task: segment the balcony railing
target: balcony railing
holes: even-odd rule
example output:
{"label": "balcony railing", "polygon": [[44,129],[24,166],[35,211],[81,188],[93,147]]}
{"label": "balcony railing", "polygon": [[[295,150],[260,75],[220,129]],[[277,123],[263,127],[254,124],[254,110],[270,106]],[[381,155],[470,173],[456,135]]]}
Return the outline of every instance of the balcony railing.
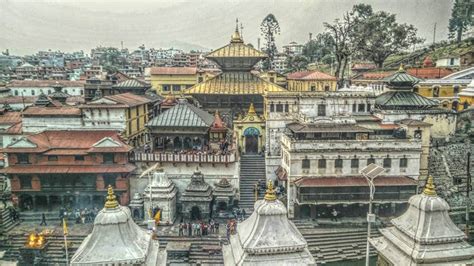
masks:
{"label": "balcony railing", "polygon": [[153,153],[135,152],[129,154],[129,160],[132,162],[158,162],[181,163],[222,163],[226,164],[229,163],[233,163],[237,160],[235,152],[223,155],[207,154],[185,154],[163,153],[155,152]]}
{"label": "balcony railing", "polygon": [[[352,193],[343,193],[338,192],[334,193],[320,193],[316,194],[310,193],[297,193],[298,200],[302,203],[319,202],[325,202],[344,201],[364,202],[369,200],[368,193],[364,192],[362,193],[358,192]],[[386,202],[395,201],[406,201],[416,193],[414,192],[387,192],[375,193],[374,198],[375,201],[388,201]]]}

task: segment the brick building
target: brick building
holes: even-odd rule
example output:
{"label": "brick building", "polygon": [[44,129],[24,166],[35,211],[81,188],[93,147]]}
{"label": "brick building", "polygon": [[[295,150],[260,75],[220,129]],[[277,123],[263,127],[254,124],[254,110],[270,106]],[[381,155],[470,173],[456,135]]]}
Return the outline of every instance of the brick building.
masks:
{"label": "brick building", "polygon": [[13,195],[21,209],[53,209],[62,206],[76,208],[99,206],[103,204],[106,189],[109,184],[113,186],[122,205],[128,204],[129,198],[129,175],[136,167],[129,163],[127,154],[131,148],[120,139],[118,133],[113,131],[64,131],[45,131],[41,133],[24,137],[7,146],[4,150],[8,157],[9,165],[5,171],[11,181],[11,187]]}

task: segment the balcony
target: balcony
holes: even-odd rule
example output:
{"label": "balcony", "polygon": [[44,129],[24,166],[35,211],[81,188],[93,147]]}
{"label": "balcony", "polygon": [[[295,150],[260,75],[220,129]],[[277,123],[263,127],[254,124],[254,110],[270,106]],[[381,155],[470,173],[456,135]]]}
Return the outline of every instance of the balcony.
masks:
{"label": "balcony", "polygon": [[185,163],[209,163],[216,164],[214,163],[223,164],[233,163],[237,161],[236,151],[231,152],[231,153],[223,155],[219,154],[203,154],[205,153],[197,154],[179,154],[164,152],[145,153],[143,152],[133,152],[129,154],[129,161],[134,162],[152,162]]}
{"label": "balcony", "polygon": [[[367,203],[369,200],[368,190],[367,192],[346,192],[348,193],[334,191],[336,192],[330,193],[297,193],[297,197],[299,202],[305,204],[311,203],[316,204],[332,202],[338,202]],[[415,191],[380,191],[375,193],[374,198],[374,202],[383,202],[404,201],[402,202],[408,201],[409,198],[415,194]]]}

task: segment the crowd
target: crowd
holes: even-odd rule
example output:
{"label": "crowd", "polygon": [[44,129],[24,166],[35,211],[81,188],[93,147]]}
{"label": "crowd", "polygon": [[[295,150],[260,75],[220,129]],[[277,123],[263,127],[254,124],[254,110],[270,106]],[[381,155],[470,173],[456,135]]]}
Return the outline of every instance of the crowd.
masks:
{"label": "crowd", "polygon": [[201,221],[202,222],[198,222],[190,223],[192,222],[185,223],[181,222],[178,226],[178,235],[180,236],[184,236],[186,235],[190,237],[193,236],[203,236],[219,232],[219,222],[215,221],[211,219],[208,224]]}
{"label": "crowd", "polygon": [[97,215],[99,211],[100,210],[96,207],[90,209],[86,208],[82,209],[77,208],[73,210],[67,210],[66,208],[62,207],[61,207],[59,211],[59,217],[61,221],[61,225],[62,223],[64,218],[69,219],[74,219],[75,223],[78,224],[92,223]]}

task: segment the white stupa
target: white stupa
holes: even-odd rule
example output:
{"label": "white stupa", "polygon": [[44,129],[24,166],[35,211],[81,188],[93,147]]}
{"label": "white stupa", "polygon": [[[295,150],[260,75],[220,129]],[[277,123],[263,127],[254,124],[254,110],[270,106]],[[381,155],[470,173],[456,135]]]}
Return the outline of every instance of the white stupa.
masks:
{"label": "white stupa", "polygon": [[[152,210],[154,208],[159,208],[161,211],[161,223],[168,223],[172,224],[176,218],[176,201],[177,189],[174,183],[171,180],[170,181],[162,168],[156,170],[153,174],[153,178],[151,183],[145,189],[144,194],[143,192],[145,215],[146,219],[153,219],[153,217],[149,217]],[[150,194],[151,196],[151,202],[150,199]],[[151,208],[152,204],[153,208]]]}
{"label": "white stupa", "polygon": [[127,207],[120,206],[117,201],[111,186],[109,186],[107,199],[104,207],[99,213],[95,219],[92,233],[85,238],[71,260],[71,265],[84,265],[93,266],[106,265],[110,266],[127,265],[148,265],[152,266],[161,265],[166,265],[167,256],[165,251],[159,251],[159,242],[152,239],[152,233],[146,231],[135,224]]}
{"label": "white stupa", "polygon": [[399,217],[392,220],[393,227],[389,227],[384,229],[379,229],[383,236],[370,239],[370,243],[378,250],[380,265],[464,265],[474,263],[474,247],[468,244],[465,240],[466,236],[452,221],[448,214],[449,206],[445,200],[437,196],[433,182],[433,178],[430,175],[425,186],[423,193],[413,196],[409,200],[409,207],[407,211]]}
{"label": "white stupa", "polygon": [[282,202],[276,199],[275,190],[270,182],[264,199],[256,202],[254,211],[250,217],[238,225],[236,235],[231,235],[229,245],[223,245],[224,265],[316,265],[315,261],[308,249],[306,241],[293,223],[287,217],[287,212],[286,208]]}

